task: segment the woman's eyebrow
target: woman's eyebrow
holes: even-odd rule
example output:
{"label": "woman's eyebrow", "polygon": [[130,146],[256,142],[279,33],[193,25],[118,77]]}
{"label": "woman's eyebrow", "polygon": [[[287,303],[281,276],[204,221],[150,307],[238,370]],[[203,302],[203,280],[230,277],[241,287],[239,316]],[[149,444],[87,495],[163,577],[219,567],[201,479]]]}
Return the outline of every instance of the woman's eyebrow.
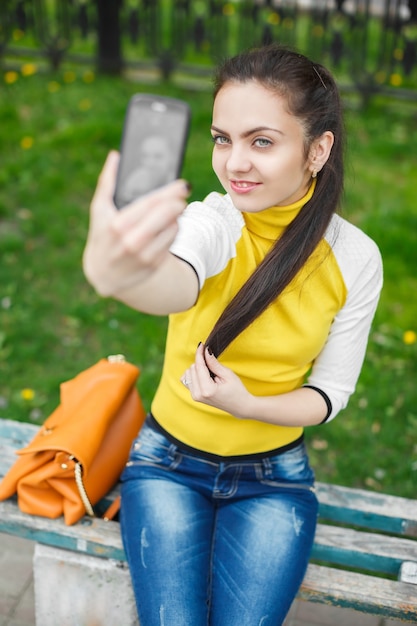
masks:
{"label": "woman's eyebrow", "polygon": [[229,134],[219,128],[213,125],[211,126],[211,130],[218,133],[224,135],[226,135]]}
{"label": "woman's eyebrow", "polygon": [[[266,126],[259,126],[244,132],[241,135],[242,138],[246,138],[254,134],[267,131],[272,132],[278,133],[282,135],[284,133],[278,129]],[[223,135],[228,135],[228,133],[224,131],[213,125],[212,124],[211,129],[211,130],[219,133]]]}

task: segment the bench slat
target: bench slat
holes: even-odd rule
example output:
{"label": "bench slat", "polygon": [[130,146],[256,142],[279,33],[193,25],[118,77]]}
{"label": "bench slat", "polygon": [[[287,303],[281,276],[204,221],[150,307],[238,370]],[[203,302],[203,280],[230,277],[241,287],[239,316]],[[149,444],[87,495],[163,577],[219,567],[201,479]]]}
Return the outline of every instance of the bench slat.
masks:
{"label": "bench slat", "polygon": [[[58,547],[70,549],[92,555],[124,560],[125,558],[120,538],[119,524],[112,522],[106,522],[100,519],[84,517],[76,526],[66,526],[62,518],[55,520],[25,514],[20,511],[13,499],[0,502],[0,532],[6,532]],[[375,534],[329,526],[324,526],[319,524],[317,530],[312,558],[334,564],[343,565],[397,576],[403,561],[417,561],[417,543],[411,540],[386,537]]]}
{"label": "bench slat", "polygon": [[0,480],[6,474],[8,470],[18,458],[15,452],[15,448],[10,445],[9,442],[0,442]]}
{"label": "bench slat", "polygon": [[17,458],[15,451],[27,445],[33,438],[40,428],[34,425],[0,418],[0,480],[16,460]]}
{"label": "bench slat", "polygon": [[352,572],[316,565],[310,564],[297,598],[313,602],[318,602],[340,607],[353,609],[411,623],[416,623],[417,617],[417,586],[407,583],[402,583]]}
{"label": "bench slat", "polygon": [[126,560],[121,540],[119,523],[114,522],[107,522],[101,519],[85,517],[73,526],[66,526],[62,517],[54,520],[22,513],[18,508],[14,499],[0,502],[0,532],[18,536],[51,546],[70,550],[94,556],[109,558],[119,560]]}
{"label": "bench slat", "polygon": [[24,422],[19,422],[2,418],[0,418],[0,438],[4,440],[9,440],[17,442],[15,446],[17,448],[27,444],[35,435],[39,431],[39,426]]}
{"label": "bench slat", "polygon": [[347,524],[360,526],[411,537],[417,537],[417,501],[395,496],[380,494],[370,491],[317,482],[316,493],[320,503],[320,516],[325,519]]}
{"label": "bench slat", "polygon": [[360,531],[348,528],[319,524],[317,528],[312,556],[316,560],[363,570],[370,572],[379,572],[398,577],[401,565],[405,561],[417,561],[417,541],[401,538]]}

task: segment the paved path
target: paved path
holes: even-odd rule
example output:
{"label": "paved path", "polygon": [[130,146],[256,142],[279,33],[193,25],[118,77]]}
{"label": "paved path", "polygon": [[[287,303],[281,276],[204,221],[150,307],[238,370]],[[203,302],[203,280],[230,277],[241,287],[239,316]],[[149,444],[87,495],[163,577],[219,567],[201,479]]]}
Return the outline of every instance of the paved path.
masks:
{"label": "paved path", "polygon": [[[0,533],[0,626],[35,626],[34,589],[33,591],[32,560],[34,546],[33,542]],[[284,626],[403,626],[404,622],[398,622],[364,614],[349,610],[304,602],[296,601],[293,606]],[[100,626],[125,626],[121,624],[104,624]]]}

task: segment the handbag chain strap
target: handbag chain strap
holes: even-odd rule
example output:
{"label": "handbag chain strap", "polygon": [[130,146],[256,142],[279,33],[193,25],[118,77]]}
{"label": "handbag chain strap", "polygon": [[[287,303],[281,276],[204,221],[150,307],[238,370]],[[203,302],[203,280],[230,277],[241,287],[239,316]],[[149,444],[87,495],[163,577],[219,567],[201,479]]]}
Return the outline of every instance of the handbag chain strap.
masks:
{"label": "handbag chain strap", "polygon": [[[74,468],[76,484],[82,501],[88,515],[94,517],[95,515],[94,511],[83,482],[83,470],[82,465],[76,458],[72,456],[70,460],[73,460],[75,464]],[[111,363],[125,363],[125,356],[121,354],[117,354],[115,355],[108,355],[107,360]]]}
{"label": "handbag chain strap", "polygon": [[93,508],[88,496],[84,485],[82,476],[83,472],[82,466],[80,462],[78,462],[73,456],[72,460],[74,460],[75,466],[74,465],[75,478],[76,484],[82,501],[86,510],[87,514],[93,517],[95,516]]}

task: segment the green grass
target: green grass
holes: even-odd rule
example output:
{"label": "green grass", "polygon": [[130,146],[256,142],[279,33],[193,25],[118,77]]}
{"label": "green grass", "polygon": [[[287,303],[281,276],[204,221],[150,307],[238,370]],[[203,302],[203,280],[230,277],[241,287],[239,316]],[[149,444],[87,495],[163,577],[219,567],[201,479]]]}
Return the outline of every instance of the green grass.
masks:
{"label": "green grass", "polygon": [[[59,402],[59,384],[105,355],[121,352],[142,368],[139,388],[148,407],[162,367],[166,319],[139,314],[111,300],[98,298],[82,276],[81,257],[88,225],[88,208],[98,174],[108,150],[118,147],[126,104],[130,95],[137,91],[151,91],[184,98],[192,105],[193,120],[184,173],[193,185],[193,199],[201,198],[209,190],[219,187],[211,170],[209,127],[211,112],[211,94],[207,91],[197,91],[173,85],[149,85],[117,78],[91,77],[80,68],[73,73],[21,75],[4,76],[0,84],[0,416],[7,418],[41,423]],[[384,256],[385,284],[370,340],[366,363],[350,406],[327,426],[307,430],[307,437],[312,459],[319,480],[372,488],[414,497],[417,468],[417,405],[416,388],[417,342],[404,343],[404,332],[417,330],[417,275],[417,207],[415,185],[417,178],[417,120],[413,107],[393,102],[376,101],[365,113],[347,108],[348,148],[344,214],[376,239]]]}

